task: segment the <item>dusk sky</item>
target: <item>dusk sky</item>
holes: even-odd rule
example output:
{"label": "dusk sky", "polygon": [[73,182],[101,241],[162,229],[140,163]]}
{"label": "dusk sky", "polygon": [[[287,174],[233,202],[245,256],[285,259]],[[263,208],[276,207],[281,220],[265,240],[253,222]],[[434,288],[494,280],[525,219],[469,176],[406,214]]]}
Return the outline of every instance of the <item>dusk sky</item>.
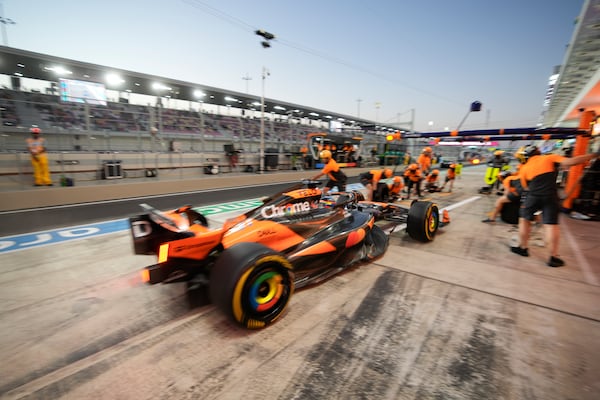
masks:
{"label": "dusk sky", "polygon": [[[416,130],[456,129],[474,100],[482,101],[483,111],[470,114],[461,129],[532,127],[538,122],[549,77],[554,67],[562,63],[584,0],[505,0],[501,1],[469,0],[320,0],[289,1],[201,0],[2,0],[4,15],[17,23],[6,27],[8,45],[14,48],[212,86],[257,95],[261,94],[261,72],[264,65],[271,72],[265,82],[265,97],[386,123],[407,122],[414,108]],[[262,48],[255,29],[262,29],[277,35],[270,48]]]}

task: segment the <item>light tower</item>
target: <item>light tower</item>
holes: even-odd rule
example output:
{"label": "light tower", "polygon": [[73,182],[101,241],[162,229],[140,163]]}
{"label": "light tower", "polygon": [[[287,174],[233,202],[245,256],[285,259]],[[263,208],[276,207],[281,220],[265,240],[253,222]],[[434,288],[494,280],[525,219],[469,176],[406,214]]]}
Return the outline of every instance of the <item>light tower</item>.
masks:
{"label": "light tower", "polygon": [[[264,173],[265,154],[264,133],[264,92],[265,82],[266,76],[270,75],[270,72],[263,65],[262,74],[261,106],[260,136],[259,169],[261,174]],[[256,30],[255,33],[265,39],[260,44],[265,48],[270,48],[270,40],[276,39],[274,34],[261,30]]]}
{"label": "light tower", "polygon": [[16,22],[9,18],[5,18],[4,16],[3,9],[3,5],[1,1],[0,4],[0,22],[2,25],[2,30],[3,42],[4,46],[8,46],[8,41],[7,34],[6,25],[12,25],[16,24]]}

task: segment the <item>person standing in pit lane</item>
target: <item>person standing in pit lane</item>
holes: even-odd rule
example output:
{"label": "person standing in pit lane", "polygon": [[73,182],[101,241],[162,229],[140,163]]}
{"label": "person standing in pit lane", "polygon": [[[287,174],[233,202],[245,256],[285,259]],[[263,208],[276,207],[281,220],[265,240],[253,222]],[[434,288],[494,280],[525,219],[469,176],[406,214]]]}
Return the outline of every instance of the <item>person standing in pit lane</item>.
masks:
{"label": "person standing in pit lane", "polygon": [[48,161],[45,144],[45,139],[41,135],[41,129],[37,127],[34,127],[30,129],[32,136],[26,140],[28,150],[31,156],[31,161],[33,169],[34,179],[34,186],[53,186],[48,166]]}
{"label": "person standing in pit lane", "polygon": [[493,182],[489,186],[489,191],[498,190],[501,188],[501,182],[498,178],[500,173],[504,171],[506,166],[508,166],[509,162],[507,158],[503,156],[505,155],[503,150],[495,150],[493,157],[488,163],[489,168],[491,168],[491,173],[497,175],[493,177]]}
{"label": "person standing in pit lane", "polygon": [[420,188],[421,181],[423,178],[421,171],[416,163],[412,163],[405,171],[404,174],[407,191],[407,195],[406,199],[410,199],[412,188],[415,187],[415,191],[419,199],[422,196]]}
{"label": "person standing in pit lane", "polygon": [[422,151],[417,160],[417,164],[418,164],[421,171],[424,175],[428,175],[430,171],[432,163],[432,151],[431,147],[425,147]]}
{"label": "person standing in pit lane", "polygon": [[519,171],[521,184],[523,188],[519,218],[519,245],[509,247],[512,252],[521,256],[529,257],[528,245],[531,229],[531,224],[537,211],[542,211],[542,220],[546,236],[546,241],[550,249],[550,256],[547,266],[552,267],[560,267],[566,264],[559,256],[558,252],[560,233],[558,224],[560,205],[556,182],[559,169],[585,163],[600,156],[600,151],[592,153],[569,158],[556,154],[541,155],[539,149],[533,145],[525,148],[524,152],[527,161]]}
{"label": "person standing in pit lane", "polygon": [[328,176],[328,180],[323,190],[322,194],[326,195],[333,186],[337,186],[339,192],[344,192],[346,188],[347,177],[341,169],[335,160],[333,160],[331,150],[322,150],[320,153],[320,157],[323,161],[325,165],[321,172],[312,178],[312,180],[318,180],[321,176],[326,175]]}

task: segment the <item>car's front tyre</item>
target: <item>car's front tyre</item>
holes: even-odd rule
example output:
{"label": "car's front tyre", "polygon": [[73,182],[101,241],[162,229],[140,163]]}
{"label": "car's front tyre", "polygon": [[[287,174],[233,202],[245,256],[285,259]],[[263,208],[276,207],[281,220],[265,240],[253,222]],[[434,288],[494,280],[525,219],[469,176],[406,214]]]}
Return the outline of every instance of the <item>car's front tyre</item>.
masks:
{"label": "car's front tyre", "polygon": [[439,211],[437,205],[431,202],[423,201],[415,201],[411,206],[408,213],[407,224],[407,233],[414,239],[423,242],[428,242],[433,240],[439,226]]}

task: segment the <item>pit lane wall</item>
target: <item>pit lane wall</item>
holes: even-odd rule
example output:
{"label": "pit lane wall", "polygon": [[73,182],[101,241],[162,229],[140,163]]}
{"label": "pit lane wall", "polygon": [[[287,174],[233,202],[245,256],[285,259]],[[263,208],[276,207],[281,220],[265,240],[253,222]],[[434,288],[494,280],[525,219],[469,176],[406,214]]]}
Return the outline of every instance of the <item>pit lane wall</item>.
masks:
{"label": "pit lane wall", "polygon": [[[221,168],[229,168],[231,160],[222,152],[130,152],[122,151],[100,152],[55,152],[49,151],[47,155],[50,170],[52,174],[75,174],[92,173],[93,179],[99,179],[105,164],[119,163],[124,171],[129,171],[132,178],[137,171],[141,174],[148,169],[199,168],[217,165]],[[24,176],[31,175],[32,169],[29,153],[23,152],[0,153],[0,176]],[[274,163],[274,169],[290,169],[299,158],[291,153],[273,153],[265,152],[265,158]],[[255,169],[260,164],[258,153],[243,153],[237,156],[237,164],[241,167],[250,166]]]}
{"label": "pit lane wall", "polygon": [[[214,173],[250,171],[258,171],[260,163],[258,154],[239,155],[237,166],[231,166],[230,161],[225,154],[213,152],[66,152],[48,152],[48,162],[52,180],[55,185],[67,184],[76,186],[101,184],[109,180],[121,181],[134,179],[138,181],[148,178],[164,177],[170,179],[200,178],[207,173]],[[0,153],[0,192],[29,189],[33,186],[33,171],[29,154],[25,152],[13,152],[9,153]],[[298,157],[288,153],[266,154],[265,158],[269,158],[268,170],[294,170],[296,163],[300,165]]]}

